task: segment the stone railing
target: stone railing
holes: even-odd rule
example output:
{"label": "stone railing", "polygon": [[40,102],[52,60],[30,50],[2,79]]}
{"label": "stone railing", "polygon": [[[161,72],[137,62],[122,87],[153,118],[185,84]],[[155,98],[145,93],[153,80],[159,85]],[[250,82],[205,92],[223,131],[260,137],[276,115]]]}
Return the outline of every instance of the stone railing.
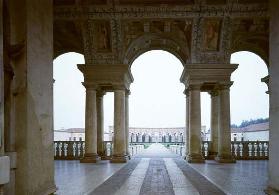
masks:
{"label": "stone railing", "polygon": [[[238,160],[268,160],[269,156],[269,142],[267,141],[242,141],[244,142],[238,141],[235,141],[231,142],[231,147],[232,155]],[[170,148],[171,151],[182,156],[186,155],[185,154],[185,146],[181,144],[179,145],[171,145]],[[211,143],[210,141],[203,141],[202,148],[202,152],[205,159],[208,159],[208,151],[210,151]]]}
{"label": "stone railing", "polygon": [[[78,160],[82,158],[84,154],[85,150],[85,145],[84,141],[54,141],[54,159],[57,160]],[[113,149],[113,143],[110,141],[105,141],[103,142],[104,146],[104,150],[106,159],[110,159],[112,155]],[[132,156],[141,152],[144,147],[142,146],[144,145],[130,145],[129,147],[129,151]]]}

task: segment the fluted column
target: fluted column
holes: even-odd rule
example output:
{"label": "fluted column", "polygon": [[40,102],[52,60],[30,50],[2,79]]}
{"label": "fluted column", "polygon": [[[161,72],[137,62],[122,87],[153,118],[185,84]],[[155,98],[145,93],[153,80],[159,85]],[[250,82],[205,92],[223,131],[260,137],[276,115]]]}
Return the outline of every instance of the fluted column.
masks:
{"label": "fluted column", "polygon": [[126,152],[129,159],[131,159],[131,157],[129,151],[129,99],[130,91],[127,90],[125,94],[125,128],[126,132],[125,130],[126,136]]}
{"label": "fluted column", "polygon": [[200,88],[199,84],[194,86],[190,86],[189,89],[189,105],[190,103],[189,112],[189,152],[187,156],[187,161],[190,163],[204,163],[204,159],[202,155],[201,146],[201,115],[200,94]]}
{"label": "fluted column", "polygon": [[218,135],[219,139],[218,144],[218,154],[215,160],[222,163],[232,163],[236,162],[232,155],[231,150],[231,138],[230,117],[230,89],[229,89],[231,84],[227,85],[224,85],[220,86],[220,92],[219,90],[220,95],[219,116],[219,124]]}
{"label": "fluted column", "polygon": [[94,163],[99,162],[100,158],[97,153],[97,115],[96,94],[96,88],[90,86],[86,86],[86,101],[85,122],[85,153],[83,159],[80,160],[80,162],[85,163]]}
{"label": "fluted column", "polygon": [[189,108],[190,106],[189,101],[190,103],[189,98],[189,91],[187,90],[185,91],[186,99],[186,119],[185,134],[185,141],[184,139],[185,145],[185,158],[187,158],[187,156],[189,153]]}
{"label": "fluted column", "polygon": [[208,93],[211,95],[211,120],[210,124],[211,128],[211,145],[209,151],[209,159],[214,159],[216,156],[218,152],[218,131],[219,109],[219,94],[218,90],[214,90]]}
{"label": "fluted column", "polygon": [[119,89],[114,91],[114,144],[113,155],[111,161],[113,163],[124,163],[128,161],[128,159],[126,151],[126,128],[125,123],[126,125],[125,116],[126,111],[125,108],[125,89]]}
{"label": "fluted column", "polygon": [[103,91],[98,91],[97,94],[97,154],[102,158],[100,159],[105,159],[105,149],[103,144],[104,138],[104,120],[103,103],[103,97],[105,94],[105,92]]}

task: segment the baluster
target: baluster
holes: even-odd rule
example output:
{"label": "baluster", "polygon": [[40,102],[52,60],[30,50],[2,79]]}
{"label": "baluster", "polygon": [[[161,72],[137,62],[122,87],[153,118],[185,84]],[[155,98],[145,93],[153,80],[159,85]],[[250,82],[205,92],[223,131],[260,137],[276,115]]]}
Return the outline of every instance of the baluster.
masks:
{"label": "baluster", "polygon": [[63,146],[62,142],[60,142],[58,148],[59,152],[58,150],[59,157],[62,157],[62,146]]}
{"label": "baluster", "polygon": [[73,144],[76,142],[70,141],[68,142],[67,143],[67,159],[73,159],[74,158],[73,151]]}
{"label": "baluster", "polygon": [[266,159],[269,159],[269,142],[266,142],[265,147],[265,155]]}
{"label": "baluster", "polygon": [[240,155],[240,143],[238,143],[240,142],[236,143],[236,159],[239,159]]}
{"label": "baluster", "polygon": [[82,157],[83,157],[85,153],[85,143],[84,141],[81,145],[81,149],[82,155],[81,153]]}
{"label": "baluster", "polygon": [[249,159],[249,143],[247,142],[243,142],[243,155],[242,159]]}
{"label": "baluster", "polygon": [[205,145],[204,147],[205,142],[202,142],[202,154],[205,159],[206,159],[205,152]]}
{"label": "baluster", "polygon": [[82,146],[82,142],[78,142],[77,147],[77,155],[80,159],[82,157],[81,152]]}
{"label": "baluster", "polygon": [[259,147],[258,145],[259,153],[258,151],[259,157],[260,158],[262,159],[263,157],[263,146],[262,142],[259,142]]}
{"label": "baluster", "polygon": [[56,159],[57,151],[57,142],[54,142],[54,156]]}
{"label": "baluster", "polygon": [[249,150],[249,158],[252,159],[253,157],[253,144],[251,143],[248,144]]}
{"label": "baluster", "polygon": [[239,146],[239,159],[242,159],[243,157],[243,143],[240,143]]}
{"label": "baluster", "polygon": [[254,142],[253,146],[254,144],[254,159],[257,159],[259,157],[258,154],[258,142]]}
{"label": "baluster", "polygon": [[72,148],[73,153],[73,157],[76,159],[79,159],[77,157],[76,146],[77,148],[77,144],[78,143],[74,142]]}
{"label": "baluster", "polygon": [[68,154],[68,145],[65,141],[63,145],[64,153],[64,158],[67,158]]}

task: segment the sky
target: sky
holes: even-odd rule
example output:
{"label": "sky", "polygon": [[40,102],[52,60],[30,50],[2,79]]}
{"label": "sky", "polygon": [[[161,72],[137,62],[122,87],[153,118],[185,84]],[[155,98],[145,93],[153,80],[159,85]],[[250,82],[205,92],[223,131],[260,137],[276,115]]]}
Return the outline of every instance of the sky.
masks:
{"label": "sky", "polygon": [[[179,80],[183,70],[183,66],[179,60],[173,55],[167,52],[159,50],[154,50],[145,53],[138,57],[132,64],[131,69],[134,79],[130,89],[131,91],[129,106],[130,114],[130,127],[181,127],[185,126],[186,99],[183,93],[185,87]],[[244,120],[268,117],[269,102],[269,98],[265,91],[267,91],[267,85],[261,82],[261,78],[265,77],[268,73],[267,67],[262,59],[258,56],[249,52],[237,52],[232,55],[231,59],[231,63],[239,64],[238,69],[233,73],[231,78],[234,83],[231,89],[231,124],[239,124]],[[83,55],[75,53],[68,53],[57,57],[54,61],[54,129],[85,127],[85,90],[81,82],[83,82],[83,75],[77,68],[77,64],[84,64],[84,59]],[[104,97],[104,128],[108,131],[108,126],[113,125],[113,93],[107,93]],[[201,93],[202,125],[206,125],[207,129],[210,128],[210,96],[206,93]]]}

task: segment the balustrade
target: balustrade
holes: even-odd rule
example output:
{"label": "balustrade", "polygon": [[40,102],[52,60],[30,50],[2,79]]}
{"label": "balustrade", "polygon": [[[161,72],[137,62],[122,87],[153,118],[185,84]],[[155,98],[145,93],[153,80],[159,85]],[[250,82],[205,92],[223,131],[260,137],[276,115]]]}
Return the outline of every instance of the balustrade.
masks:
{"label": "balustrade", "polygon": [[[231,143],[231,147],[232,155],[238,160],[268,160],[269,158],[269,142],[267,141],[234,141],[232,142]],[[180,144],[181,145],[170,145],[170,150],[175,153],[180,155],[183,156],[185,155],[185,146]],[[211,146],[211,142],[209,141],[203,141],[202,144],[201,149],[202,147],[202,153],[205,159],[207,159],[209,154],[208,151],[209,151]]]}
{"label": "balustrade", "polygon": [[[54,141],[54,159],[57,160],[79,160],[83,157],[85,150],[85,145],[84,141]],[[113,151],[113,145],[112,141],[104,141],[103,143],[104,145],[105,155],[109,160],[112,155]],[[142,151],[144,147],[143,145],[130,145],[129,147],[129,151],[132,156]]]}

